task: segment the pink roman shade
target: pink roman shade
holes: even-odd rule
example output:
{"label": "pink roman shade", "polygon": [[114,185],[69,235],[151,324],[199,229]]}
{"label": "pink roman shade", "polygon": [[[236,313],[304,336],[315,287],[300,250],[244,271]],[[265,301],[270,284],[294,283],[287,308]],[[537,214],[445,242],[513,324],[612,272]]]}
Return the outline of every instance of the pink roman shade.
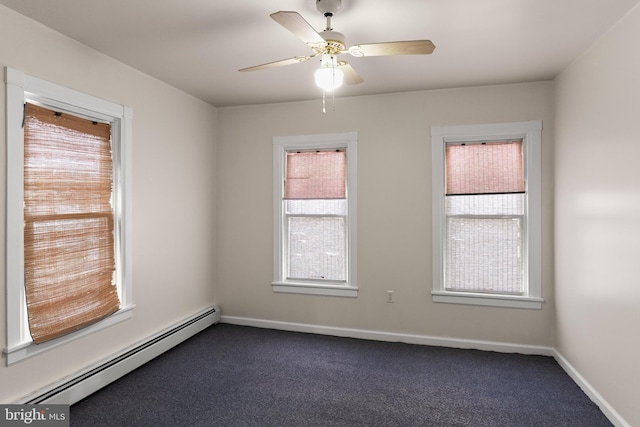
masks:
{"label": "pink roman shade", "polygon": [[446,195],[453,195],[494,194],[521,193],[525,191],[523,164],[522,140],[506,141],[460,144],[448,144],[446,148]]}
{"label": "pink roman shade", "polygon": [[286,159],[287,163],[284,193],[284,199],[342,199],[346,197],[346,152],[341,150],[333,151],[301,152],[287,152]]}

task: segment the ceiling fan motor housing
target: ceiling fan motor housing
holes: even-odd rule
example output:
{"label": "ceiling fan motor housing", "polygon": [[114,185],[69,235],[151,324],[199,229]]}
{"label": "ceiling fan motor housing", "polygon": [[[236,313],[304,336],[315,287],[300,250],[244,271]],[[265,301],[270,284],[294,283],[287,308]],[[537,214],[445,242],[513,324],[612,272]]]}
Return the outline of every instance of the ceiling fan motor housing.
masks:
{"label": "ceiling fan motor housing", "polygon": [[341,6],[342,0],[316,0],[316,4],[317,10],[326,16],[327,14],[334,15],[340,10]]}
{"label": "ceiling fan motor housing", "polygon": [[319,34],[327,41],[326,52],[332,54],[337,54],[345,50],[346,43],[344,34],[336,31],[330,30],[326,30]]}

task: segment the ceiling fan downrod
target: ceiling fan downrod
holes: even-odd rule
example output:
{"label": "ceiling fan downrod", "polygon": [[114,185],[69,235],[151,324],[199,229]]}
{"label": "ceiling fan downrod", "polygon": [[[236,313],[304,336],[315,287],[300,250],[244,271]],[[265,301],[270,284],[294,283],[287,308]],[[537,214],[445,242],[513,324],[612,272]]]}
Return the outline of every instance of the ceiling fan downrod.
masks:
{"label": "ceiling fan downrod", "polygon": [[326,20],[326,29],[319,35],[326,41],[326,45],[324,49],[324,53],[328,53],[334,55],[336,55],[345,49],[345,38],[343,34],[332,30],[331,18],[341,9],[342,0],[316,0],[316,4],[317,10],[325,16]]}
{"label": "ceiling fan downrod", "polygon": [[333,15],[332,13],[327,12],[323,15],[326,17],[326,26],[325,31],[332,31],[333,29],[331,26],[331,19]]}

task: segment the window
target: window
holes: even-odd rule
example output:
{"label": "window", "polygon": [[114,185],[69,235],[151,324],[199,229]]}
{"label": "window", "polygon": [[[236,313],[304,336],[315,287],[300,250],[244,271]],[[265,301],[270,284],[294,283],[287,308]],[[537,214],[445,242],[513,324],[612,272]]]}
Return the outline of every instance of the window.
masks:
{"label": "window", "polygon": [[432,127],[433,190],[433,302],[440,302],[540,309],[542,303],[541,288],[541,121],[484,125]]}
{"label": "window", "polygon": [[82,328],[116,312],[121,304],[114,283],[115,257],[113,233],[113,213],[111,205],[112,183],[111,129],[109,123],[101,123],[42,107],[29,102],[25,104],[24,125],[24,268],[27,309],[30,333],[34,342],[39,344]]}
{"label": "window", "polygon": [[131,131],[132,114],[130,108],[97,98],[33,77],[11,68],[7,68],[7,316],[8,334],[7,365],[131,317],[132,308],[131,265]]}
{"label": "window", "polygon": [[275,245],[273,288],[275,292],[282,292],[351,297],[357,296],[356,275],[356,151],[357,133],[278,137],[273,138]]}

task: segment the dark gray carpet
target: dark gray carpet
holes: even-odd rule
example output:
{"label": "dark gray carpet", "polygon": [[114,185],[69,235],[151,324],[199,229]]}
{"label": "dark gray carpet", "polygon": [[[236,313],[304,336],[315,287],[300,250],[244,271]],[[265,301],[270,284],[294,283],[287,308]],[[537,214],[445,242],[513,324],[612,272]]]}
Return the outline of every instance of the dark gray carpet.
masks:
{"label": "dark gray carpet", "polygon": [[596,427],[611,425],[602,413],[552,358],[351,339],[220,324],[207,329],[182,344],[71,407],[71,426],[452,426],[554,426]]}

